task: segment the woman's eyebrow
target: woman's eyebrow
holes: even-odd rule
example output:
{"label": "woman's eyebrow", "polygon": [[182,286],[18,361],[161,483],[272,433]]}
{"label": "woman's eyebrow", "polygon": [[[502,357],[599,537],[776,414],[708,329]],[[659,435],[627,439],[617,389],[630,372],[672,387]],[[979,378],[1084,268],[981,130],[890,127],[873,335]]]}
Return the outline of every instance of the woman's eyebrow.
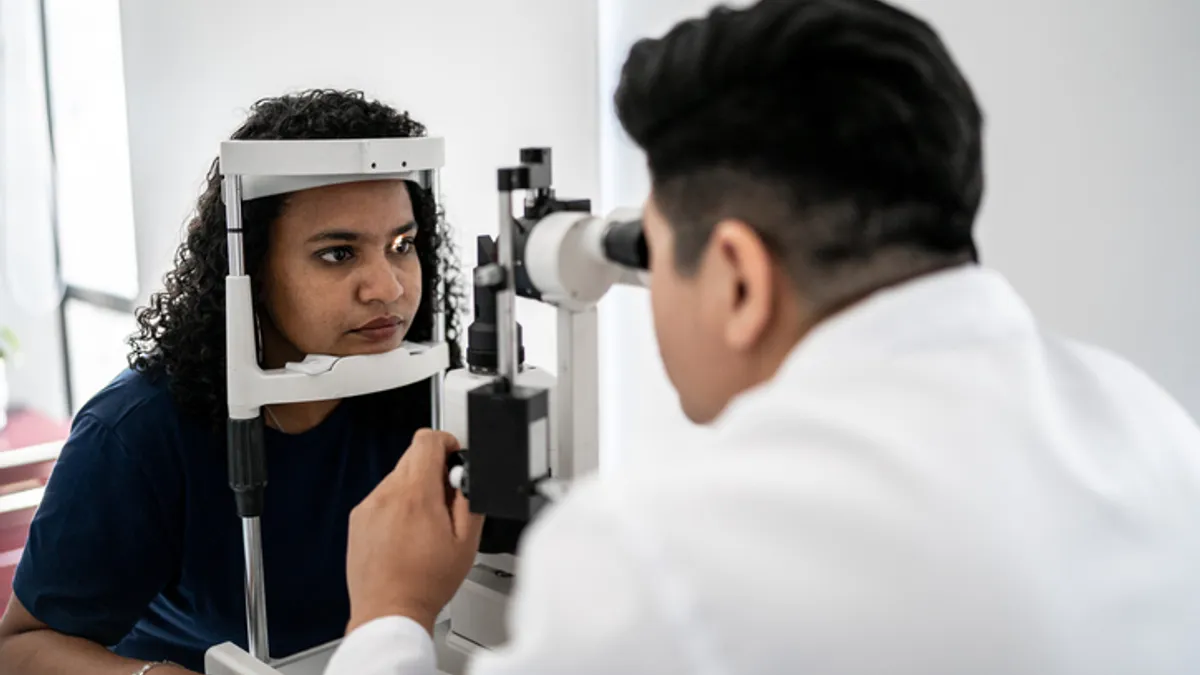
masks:
{"label": "woman's eyebrow", "polygon": [[[328,230],[319,232],[308,239],[306,243],[312,243],[330,241],[349,242],[353,242],[362,238],[361,233],[349,230]],[[410,221],[392,230],[390,237],[394,239],[409,233],[417,229],[417,223],[414,221]]]}

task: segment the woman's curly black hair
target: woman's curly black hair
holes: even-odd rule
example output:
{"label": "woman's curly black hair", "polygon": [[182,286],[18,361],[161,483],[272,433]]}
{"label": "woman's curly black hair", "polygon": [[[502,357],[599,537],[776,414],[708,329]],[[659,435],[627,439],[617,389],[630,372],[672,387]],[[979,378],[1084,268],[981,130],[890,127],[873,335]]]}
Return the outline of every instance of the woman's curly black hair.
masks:
{"label": "woman's curly black hair", "polygon": [[[164,287],[136,312],[138,331],[130,337],[129,367],[153,377],[167,376],[169,390],[182,412],[223,426],[227,418],[226,367],[225,279],[228,271],[226,213],[222,195],[222,177],[218,161],[214,159],[186,237],[176,253],[174,268],[164,277]],[[257,101],[243,125],[230,137],[235,140],[292,140],[409,137],[425,136],[426,128],[408,115],[376,101],[368,100],[360,91],[313,90]],[[441,303],[450,350],[451,369],[462,366],[460,312],[464,296],[451,234],[432,193],[413,182],[406,182],[418,228],[415,241],[425,290],[406,339],[417,341],[432,340],[435,303]],[[261,297],[261,271],[268,248],[270,225],[280,216],[288,197],[282,194],[243,202],[243,242],[246,274],[251,275],[257,311]],[[429,384],[421,384],[360,398],[405,413],[429,409]]]}

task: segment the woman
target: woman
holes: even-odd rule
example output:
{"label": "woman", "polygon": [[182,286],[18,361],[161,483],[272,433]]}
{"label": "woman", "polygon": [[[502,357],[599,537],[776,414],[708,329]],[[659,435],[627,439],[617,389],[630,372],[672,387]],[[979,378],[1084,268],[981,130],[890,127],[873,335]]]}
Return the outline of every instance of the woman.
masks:
{"label": "woman", "polygon": [[[202,671],[204,651],[227,640],[246,646],[241,534],[225,465],[226,426],[224,281],[227,271],[225,211],[216,163],[164,288],[137,315],[140,331],[131,338],[130,367],[82,408],[47,488],[14,580],[14,596],[0,625],[0,674],[96,673],[130,675],[158,660],[174,662],[149,669],[155,675]],[[261,364],[272,369],[311,353],[342,355],[379,353],[397,347],[403,339],[428,340],[433,333],[434,290],[444,277],[450,291],[442,299],[453,368],[462,362],[456,341],[458,299],[456,271],[432,195],[415,184],[399,181],[368,181],[313,189],[244,203],[245,264],[254,284]],[[341,637],[349,615],[345,570],[348,514],[394,466],[416,429],[428,425],[430,413],[428,381],[388,392],[351,399],[264,407],[269,484],[262,521],[271,654],[277,659]],[[407,115],[353,92],[312,91],[259,102],[233,139],[317,139],[421,136],[425,128]]]}

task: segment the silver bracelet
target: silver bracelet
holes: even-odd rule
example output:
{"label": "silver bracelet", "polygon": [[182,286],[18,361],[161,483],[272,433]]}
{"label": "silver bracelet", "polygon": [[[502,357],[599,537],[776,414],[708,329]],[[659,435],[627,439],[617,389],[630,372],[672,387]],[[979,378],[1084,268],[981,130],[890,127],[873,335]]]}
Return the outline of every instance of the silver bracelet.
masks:
{"label": "silver bracelet", "polygon": [[146,664],[132,675],[145,675],[157,667],[174,665],[176,665],[168,661],[159,661]]}

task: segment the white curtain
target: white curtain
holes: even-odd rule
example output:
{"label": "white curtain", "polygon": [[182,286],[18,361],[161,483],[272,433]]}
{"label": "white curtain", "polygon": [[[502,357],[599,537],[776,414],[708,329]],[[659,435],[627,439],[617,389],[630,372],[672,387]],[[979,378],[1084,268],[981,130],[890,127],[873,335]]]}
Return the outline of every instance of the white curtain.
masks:
{"label": "white curtain", "polygon": [[0,325],[10,326],[22,342],[22,359],[7,369],[13,400],[58,415],[65,414],[58,311],[62,291],[56,268],[53,223],[52,160],[47,114],[39,1],[35,0],[0,0],[0,185]]}

